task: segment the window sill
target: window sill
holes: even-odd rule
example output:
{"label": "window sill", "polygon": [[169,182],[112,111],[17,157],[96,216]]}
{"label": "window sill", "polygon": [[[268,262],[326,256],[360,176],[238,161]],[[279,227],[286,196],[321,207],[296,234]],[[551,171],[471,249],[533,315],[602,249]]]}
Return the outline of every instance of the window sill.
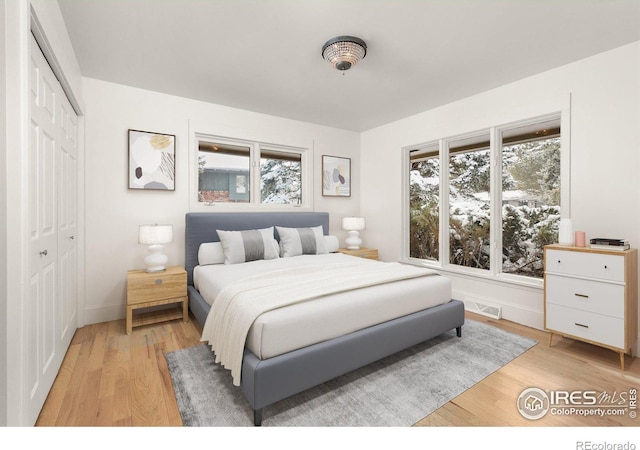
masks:
{"label": "window sill", "polygon": [[425,267],[437,271],[443,274],[451,274],[457,276],[501,285],[508,284],[536,290],[544,290],[544,280],[513,275],[503,274],[482,273],[478,270],[461,268],[452,265],[444,266],[437,263],[432,263],[428,261],[410,258],[405,258],[400,261],[407,264]]}
{"label": "window sill", "polygon": [[210,204],[200,202],[191,204],[191,212],[290,212],[313,211],[312,206],[302,205],[263,204],[237,203],[212,203]]}

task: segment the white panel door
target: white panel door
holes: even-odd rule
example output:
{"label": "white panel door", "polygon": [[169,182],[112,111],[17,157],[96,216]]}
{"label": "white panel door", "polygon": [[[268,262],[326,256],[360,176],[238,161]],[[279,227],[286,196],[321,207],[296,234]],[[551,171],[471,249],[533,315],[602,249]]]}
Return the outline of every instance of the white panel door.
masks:
{"label": "white panel door", "polygon": [[76,327],[77,306],[76,291],[77,255],[75,241],[76,226],[77,132],[77,118],[62,89],[35,40],[32,35],[30,53],[30,100],[29,181],[29,297],[25,320],[26,340],[25,357],[27,409],[29,420],[34,424],[57,374]]}
{"label": "white panel door", "polygon": [[61,327],[59,335],[61,346],[66,350],[76,329],[77,317],[77,296],[76,292],[77,280],[77,247],[76,243],[77,219],[77,135],[78,131],[77,117],[66,97],[64,95],[59,104],[59,134],[58,171],[59,176],[58,191],[58,254],[59,268],[58,272],[59,302],[60,307],[58,316]]}

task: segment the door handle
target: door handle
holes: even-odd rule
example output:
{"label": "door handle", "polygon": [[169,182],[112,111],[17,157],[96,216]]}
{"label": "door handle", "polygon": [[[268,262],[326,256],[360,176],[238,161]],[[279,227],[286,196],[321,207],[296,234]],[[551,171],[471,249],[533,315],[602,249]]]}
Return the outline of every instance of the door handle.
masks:
{"label": "door handle", "polygon": [[41,257],[42,256],[46,256],[48,253],[46,249],[44,250],[39,253]]}

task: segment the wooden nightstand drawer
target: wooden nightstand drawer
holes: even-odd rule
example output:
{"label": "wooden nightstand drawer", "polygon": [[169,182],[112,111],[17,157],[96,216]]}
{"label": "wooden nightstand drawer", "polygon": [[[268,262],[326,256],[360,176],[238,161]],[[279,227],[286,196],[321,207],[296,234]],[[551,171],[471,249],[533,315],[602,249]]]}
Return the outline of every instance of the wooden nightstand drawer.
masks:
{"label": "wooden nightstand drawer", "polygon": [[[182,317],[183,321],[188,322],[187,274],[183,267],[172,266],[161,272],[148,273],[144,270],[132,270],[128,272],[127,281],[126,331],[130,335],[134,326],[146,325]],[[172,304],[172,303],[181,304],[180,308],[164,309],[157,309],[153,311],[143,312],[138,311],[153,307],[159,307]],[[134,310],[139,312],[134,314]]]}
{"label": "wooden nightstand drawer", "polygon": [[133,304],[142,303],[150,301],[183,297],[187,295],[187,287],[186,289],[187,278],[186,271],[180,267],[168,267],[165,272],[152,273],[148,273],[144,270],[138,270],[130,271],[128,275],[127,288],[127,300],[128,304]]}
{"label": "wooden nightstand drawer", "polygon": [[598,282],[548,274],[546,277],[546,293],[547,303],[557,304],[563,306],[587,311],[619,318],[624,318],[624,286],[618,284]]}

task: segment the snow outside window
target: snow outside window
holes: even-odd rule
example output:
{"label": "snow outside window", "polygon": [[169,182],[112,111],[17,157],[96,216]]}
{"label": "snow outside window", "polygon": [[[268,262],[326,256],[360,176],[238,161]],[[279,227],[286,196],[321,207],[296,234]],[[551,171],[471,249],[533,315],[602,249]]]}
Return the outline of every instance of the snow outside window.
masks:
{"label": "snow outside window", "polygon": [[299,206],[303,205],[304,187],[309,156],[306,149],[267,145],[256,142],[246,142],[206,136],[198,136],[198,187],[197,198],[199,204],[212,206],[216,204],[277,205]]}
{"label": "snow outside window", "polygon": [[507,126],[497,127],[467,135],[444,139],[407,149],[408,153],[408,226],[407,253],[409,258],[449,270],[505,277],[543,279],[543,247],[557,241],[561,209],[561,161],[563,156],[559,114]]}

